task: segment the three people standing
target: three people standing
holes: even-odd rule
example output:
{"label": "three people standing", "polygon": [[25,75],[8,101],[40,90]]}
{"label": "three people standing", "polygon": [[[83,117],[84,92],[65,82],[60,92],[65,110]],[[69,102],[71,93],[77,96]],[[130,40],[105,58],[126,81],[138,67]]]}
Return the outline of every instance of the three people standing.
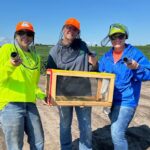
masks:
{"label": "three people standing", "polygon": [[[1,122],[3,131],[5,136],[6,144],[8,150],[22,150],[23,144],[24,130],[28,136],[28,140],[31,150],[44,150],[44,134],[39,114],[35,103],[37,97],[43,99],[44,99],[45,95],[38,87],[38,83],[40,74],[40,59],[34,47],[34,38],[35,34],[34,29],[31,23],[23,21],[17,24],[14,36],[14,44],[6,44],[1,47],[0,52],[1,59],[0,60],[0,98]],[[128,150],[128,144],[125,135],[129,124],[134,116],[139,100],[142,80],[150,80],[150,65],[149,61],[142,53],[142,52],[133,46],[124,42],[129,36],[127,28],[121,24],[111,24],[108,35],[104,40],[112,41],[112,48],[107,53],[103,55],[98,64],[98,68],[99,72],[104,72],[116,74],[113,102],[110,115],[111,123],[111,134],[115,150]],[[56,69],[86,71],[93,71],[97,70],[97,61],[88,48],[85,42],[80,39],[80,22],[74,18],[69,18],[63,25],[60,38],[58,42],[51,50],[49,54],[47,68]],[[73,109],[75,108],[79,125],[80,135],[79,150],[92,150],[92,140],[91,117],[91,107],[78,107],[64,106],[59,108],[58,106],[60,118],[60,141],[62,150],[72,150],[72,141],[71,128],[73,113]]]}

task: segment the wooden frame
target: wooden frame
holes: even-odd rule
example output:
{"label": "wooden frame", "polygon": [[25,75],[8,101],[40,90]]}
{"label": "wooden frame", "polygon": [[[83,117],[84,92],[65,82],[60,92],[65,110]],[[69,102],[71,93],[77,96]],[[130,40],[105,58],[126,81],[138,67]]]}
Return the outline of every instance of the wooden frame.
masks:
{"label": "wooden frame", "polygon": [[[48,69],[47,72],[47,76],[46,93],[48,97],[51,101],[52,105],[69,106],[111,106],[112,104],[113,93],[114,87],[114,82],[115,76],[114,74],[106,73],[91,72],[75,71],[58,70],[54,69]],[[57,84],[58,80],[56,80],[60,77],[63,77],[68,78],[66,77],[85,78],[89,79],[96,81],[97,83],[96,82],[97,87],[96,88],[97,90],[95,95],[87,96],[71,96],[57,95],[57,91],[56,93],[57,88]],[[106,86],[104,81],[108,82],[107,83],[107,87],[104,86]],[[106,91],[108,92],[104,92],[104,88]],[[103,94],[102,92],[103,89]]]}

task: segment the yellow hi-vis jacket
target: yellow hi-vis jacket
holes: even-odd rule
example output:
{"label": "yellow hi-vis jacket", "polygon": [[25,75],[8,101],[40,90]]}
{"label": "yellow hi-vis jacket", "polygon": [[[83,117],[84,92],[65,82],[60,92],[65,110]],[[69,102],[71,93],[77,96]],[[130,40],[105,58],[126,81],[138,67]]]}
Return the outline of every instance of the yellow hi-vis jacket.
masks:
{"label": "yellow hi-vis jacket", "polygon": [[[10,62],[10,57],[12,52],[16,52],[16,50],[14,46],[14,44],[4,44],[0,49],[0,110],[4,108],[9,102],[31,102],[35,103],[36,102],[36,98],[42,99],[45,97],[45,93],[41,91],[39,87],[38,88],[38,83],[40,75],[40,58],[38,55],[38,68],[33,70],[29,69],[25,67],[21,64],[20,66],[13,66]],[[35,65],[35,59],[33,59],[33,57],[30,52],[26,52],[17,47],[19,55],[26,66],[30,66],[30,67]]]}

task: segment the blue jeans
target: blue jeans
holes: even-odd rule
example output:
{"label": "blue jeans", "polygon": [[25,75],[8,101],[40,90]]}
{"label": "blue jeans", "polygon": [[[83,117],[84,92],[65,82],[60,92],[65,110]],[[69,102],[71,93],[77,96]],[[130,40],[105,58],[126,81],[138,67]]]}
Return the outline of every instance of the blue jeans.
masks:
{"label": "blue jeans", "polygon": [[30,150],[43,150],[44,148],[44,134],[40,118],[36,105],[33,103],[17,103],[14,102],[10,103],[2,110],[1,117],[2,128],[5,136],[6,146],[7,146],[7,150],[22,150],[23,145],[24,131],[25,131],[28,137],[28,142],[30,145]]}
{"label": "blue jeans", "polygon": [[128,126],[132,119],[134,115],[136,108],[120,106],[114,106],[112,109],[111,114],[110,112],[111,126],[111,133],[112,139],[114,146],[114,150],[128,150],[128,144],[125,136]]}
{"label": "blue jeans", "polygon": [[[75,107],[75,109],[77,116],[79,126],[80,134],[79,150],[92,150],[92,138],[91,121],[91,107]],[[60,136],[61,150],[72,150],[72,140],[71,127],[73,115],[73,107],[59,107],[60,123]]]}

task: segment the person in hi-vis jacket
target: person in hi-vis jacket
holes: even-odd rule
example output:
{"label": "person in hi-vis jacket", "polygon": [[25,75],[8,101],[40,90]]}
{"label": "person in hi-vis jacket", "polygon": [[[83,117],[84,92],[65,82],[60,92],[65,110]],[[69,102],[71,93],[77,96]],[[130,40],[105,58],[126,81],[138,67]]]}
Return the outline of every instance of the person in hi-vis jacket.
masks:
{"label": "person in hi-vis jacket", "polygon": [[5,44],[1,47],[0,52],[1,59],[0,60],[0,100],[1,120],[2,128],[4,133],[7,149],[8,150],[22,150],[23,146],[24,131],[27,135],[29,144],[31,150],[44,150],[44,134],[40,118],[39,113],[36,106],[36,98],[44,99],[45,95],[38,86],[38,83],[40,75],[40,58],[37,54],[34,45],[34,38],[35,34],[33,26],[30,22],[23,21],[16,24],[16,30],[14,36],[14,44]]}

